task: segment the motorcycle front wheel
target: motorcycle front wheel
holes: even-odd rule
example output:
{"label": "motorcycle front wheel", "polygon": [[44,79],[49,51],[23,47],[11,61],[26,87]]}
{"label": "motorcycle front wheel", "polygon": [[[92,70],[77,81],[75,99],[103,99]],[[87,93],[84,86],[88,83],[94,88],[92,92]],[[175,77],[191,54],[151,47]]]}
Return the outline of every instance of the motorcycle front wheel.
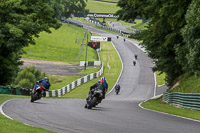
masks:
{"label": "motorcycle front wheel", "polygon": [[92,109],[90,108],[94,107],[94,105],[95,105],[97,101],[97,97],[93,97],[90,102],[88,106],[88,109]]}
{"label": "motorcycle front wheel", "polygon": [[32,94],[31,98],[31,102],[35,102],[33,101],[37,100],[38,95],[39,97],[39,92],[34,92],[36,93]]}

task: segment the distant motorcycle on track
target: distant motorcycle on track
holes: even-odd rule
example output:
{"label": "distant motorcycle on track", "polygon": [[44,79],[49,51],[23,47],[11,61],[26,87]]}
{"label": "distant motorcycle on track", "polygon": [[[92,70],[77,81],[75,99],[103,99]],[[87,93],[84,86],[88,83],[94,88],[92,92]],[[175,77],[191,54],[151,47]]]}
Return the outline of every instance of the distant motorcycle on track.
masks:
{"label": "distant motorcycle on track", "polygon": [[121,85],[117,84],[116,83],[115,90],[116,95],[118,95],[120,91],[120,86]]}

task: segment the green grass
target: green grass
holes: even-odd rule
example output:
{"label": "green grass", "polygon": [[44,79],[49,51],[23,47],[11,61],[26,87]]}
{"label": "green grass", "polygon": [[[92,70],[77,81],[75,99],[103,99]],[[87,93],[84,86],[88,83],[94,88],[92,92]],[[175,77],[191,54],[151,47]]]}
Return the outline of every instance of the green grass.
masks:
{"label": "green grass", "polygon": [[171,92],[176,92],[191,93],[200,93],[200,88],[199,90],[200,86],[200,77],[199,77],[195,75],[193,75],[185,74],[181,76],[178,81],[179,85],[174,88],[168,91]]}
{"label": "green grass", "polygon": [[156,77],[157,85],[162,85],[166,83],[165,80],[166,73],[165,75],[165,73],[159,74],[161,73],[157,71],[156,73]]}
{"label": "green grass", "polygon": [[144,23],[140,22],[142,23],[138,23],[131,27],[133,28],[143,30],[147,29],[146,25],[147,26],[148,26],[148,22]]}
{"label": "green grass", "polygon": [[163,112],[175,115],[191,118],[195,119],[200,120],[200,111],[198,111],[187,109],[180,108],[167,104],[164,103],[158,100],[154,99],[152,100],[150,100],[142,104],[143,107],[149,109],[161,112]]}
{"label": "green grass", "polygon": [[89,9],[90,13],[114,13],[118,10],[121,9],[115,5],[118,5],[115,3],[110,3],[102,2],[98,1],[88,0],[87,4],[86,9]]}
{"label": "green grass", "polygon": [[[24,124],[20,122],[15,120],[11,120],[7,118],[1,114],[0,115],[0,132],[3,133],[54,133],[53,131],[49,131],[44,129],[30,126],[24,125]],[[31,97],[24,96],[8,95],[0,94],[0,104],[1,104],[6,101],[10,99],[17,98],[29,98]],[[29,102],[28,100],[27,102]]]}
{"label": "green grass", "polygon": [[[102,76],[106,77],[107,82],[109,87],[108,90],[109,91],[114,85],[117,80],[119,75],[121,71],[121,62],[119,57],[117,53],[114,48],[110,42],[101,42],[102,51],[100,53],[101,59],[104,63],[104,72]],[[71,91],[65,95],[60,98],[78,98],[85,99],[87,97],[89,90],[90,86],[97,82],[100,78],[97,78],[82,85]]]}
{"label": "green grass", "polygon": [[83,70],[77,74],[83,74],[87,75],[98,71],[100,70],[100,67],[86,67],[86,70]]}
{"label": "green grass", "polygon": [[[85,56],[85,52],[86,38],[85,40],[83,49],[81,53],[80,59],[78,59],[78,56],[80,52],[82,40],[86,31],[85,29],[75,26],[66,24],[57,30],[52,29],[52,33],[50,34],[43,32],[39,34],[40,38],[35,38],[36,42],[36,45],[30,45],[23,49],[28,53],[21,56],[23,57],[37,59],[55,61],[61,61],[71,63],[79,63],[79,61],[84,60]],[[88,60],[97,60],[97,57],[96,52],[92,48],[88,47]],[[88,38],[90,38],[90,33],[89,36]]]}
{"label": "green grass", "polygon": [[54,75],[50,75],[48,74],[49,79],[51,84],[50,90],[55,90],[60,89],[65,86],[78,79],[82,77],[78,76],[68,76]]}

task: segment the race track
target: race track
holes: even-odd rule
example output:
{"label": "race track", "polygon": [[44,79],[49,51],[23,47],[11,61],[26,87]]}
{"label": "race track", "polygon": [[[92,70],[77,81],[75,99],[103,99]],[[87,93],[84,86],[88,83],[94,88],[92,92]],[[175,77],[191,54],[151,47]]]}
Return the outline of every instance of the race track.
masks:
{"label": "race track", "polygon": [[[154,75],[152,71],[153,64],[150,58],[137,47],[137,42],[128,41],[124,42],[121,36],[118,40],[115,35],[93,28],[86,24],[84,27],[103,36],[108,36],[112,37],[112,41],[119,53],[123,62],[123,71],[119,81],[121,87],[121,91],[119,95],[115,95],[114,92],[109,93],[104,101],[96,108],[89,110],[84,108],[85,100],[79,99],[43,99],[30,104],[29,99],[15,99],[8,102],[3,106],[4,113],[12,118],[23,122],[27,124],[43,128],[57,132],[66,133],[198,133],[200,130],[200,123],[193,121],[149,111],[143,109],[138,106],[139,103],[154,96],[155,89],[154,79]],[[135,53],[139,54],[136,66],[133,66],[132,62]]]}

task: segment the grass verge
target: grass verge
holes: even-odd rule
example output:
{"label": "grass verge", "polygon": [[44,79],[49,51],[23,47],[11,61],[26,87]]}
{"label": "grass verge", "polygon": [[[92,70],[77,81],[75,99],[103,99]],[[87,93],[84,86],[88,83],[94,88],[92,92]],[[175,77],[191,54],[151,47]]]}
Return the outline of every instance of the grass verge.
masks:
{"label": "grass verge", "polygon": [[157,99],[150,99],[152,100],[148,100],[147,102],[142,103],[142,107],[152,110],[153,110],[157,111],[171,114],[180,116],[194,119],[199,120],[200,120],[200,111],[193,110],[180,108],[167,104],[164,103]]}
{"label": "grass verge", "polygon": [[[40,132],[45,133],[54,133],[53,131],[49,131],[44,129],[30,126],[24,125],[24,124],[20,122],[15,120],[11,120],[7,118],[1,114],[0,115],[0,132],[3,133],[42,133]],[[1,104],[6,101],[14,98],[30,98],[26,96],[7,95],[1,94],[0,95],[0,104]]]}
{"label": "grass verge", "polygon": [[118,8],[116,3],[112,3],[102,2],[98,1],[88,0],[87,4],[86,9],[89,9],[90,13],[114,13],[121,8],[119,8],[119,6]]}
{"label": "grass verge", "polygon": [[161,73],[157,71],[156,73],[156,77],[157,85],[162,85],[166,83],[165,80],[166,73],[165,75],[165,73],[159,74]]}
{"label": "grass verge", "polygon": [[200,77],[195,75],[191,75],[187,73],[183,75],[179,77],[179,78],[175,84],[176,84],[174,88],[172,88],[169,90],[167,91],[171,92],[175,92],[190,93],[200,93]]}

